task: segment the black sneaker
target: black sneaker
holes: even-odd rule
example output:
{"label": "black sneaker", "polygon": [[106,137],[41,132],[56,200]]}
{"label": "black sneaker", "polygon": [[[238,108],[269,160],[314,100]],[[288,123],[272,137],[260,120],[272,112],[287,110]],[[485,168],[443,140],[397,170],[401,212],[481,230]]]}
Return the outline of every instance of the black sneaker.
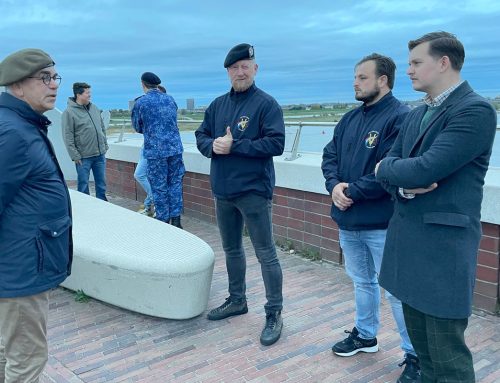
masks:
{"label": "black sneaker", "polygon": [[410,354],[406,354],[404,361],[397,365],[400,367],[406,365],[401,375],[397,381],[397,383],[421,383],[421,373],[420,368],[419,361],[418,357]]}
{"label": "black sneaker", "polygon": [[281,311],[270,313],[266,313],[266,322],[261,334],[260,341],[262,345],[267,346],[274,344],[280,337],[283,325],[283,319],[282,321]]}
{"label": "black sneaker", "polygon": [[220,320],[229,317],[244,314],[248,312],[247,304],[245,300],[243,303],[238,304],[231,301],[230,298],[226,298],[226,301],[220,306],[210,311],[207,315],[207,319],[212,320]]}
{"label": "black sneaker", "polygon": [[355,326],[352,331],[344,330],[345,334],[346,333],[350,335],[344,340],[335,344],[332,348],[332,351],[336,354],[340,356],[350,356],[354,355],[359,352],[373,353],[378,351],[378,344],[376,338],[370,339],[363,339],[359,337],[359,332]]}

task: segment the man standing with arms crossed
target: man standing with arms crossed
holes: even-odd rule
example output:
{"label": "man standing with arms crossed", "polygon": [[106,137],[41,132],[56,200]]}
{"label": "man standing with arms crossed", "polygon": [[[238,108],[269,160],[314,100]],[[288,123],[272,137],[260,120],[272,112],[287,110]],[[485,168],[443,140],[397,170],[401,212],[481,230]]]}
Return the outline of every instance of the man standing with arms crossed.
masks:
{"label": "man standing with arms crossed", "polygon": [[227,69],[232,88],[229,92],[213,101],[205,113],[204,120],[196,132],[197,146],[202,154],[211,159],[211,170],[210,175],[212,191],[215,196],[217,220],[225,253],[229,284],[229,296],[221,306],[210,311],[207,317],[210,320],[219,320],[232,316],[248,313],[245,291],[246,261],[242,243],[243,224],[246,225],[260,265],[265,287],[267,301],[265,305],[266,323],[260,337],[260,343],[267,346],[276,342],[280,337],[283,323],[281,315],[282,305],[282,271],[276,252],[272,231],[272,196],[275,183],[273,156],[280,156],[284,150],[285,130],[281,107],[272,97],[255,86],[254,80],[258,67],[254,59],[254,47],[243,43],[232,48],[227,55],[224,64]]}
{"label": "man standing with arms crossed", "polygon": [[57,92],[61,79],[55,70],[52,58],[46,53],[38,49],[25,49],[9,55],[0,64],[0,85],[6,86],[6,91],[0,95],[0,231],[0,383],[37,383],[48,358],[48,348],[46,339],[49,304],[49,291],[57,286],[70,274],[72,257],[71,210],[69,194],[53,148],[47,136],[47,130],[50,122],[42,113],[54,108]]}
{"label": "man standing with arms crossed", "polygon": [[[354,284],[356,313],[355,326],[346,339],[334,345],[332,349],[335,354],[342,356],[351,356],[359,352],[378,352],[378,343],[376,337],[380,322],[379,316],[380,292],[378,281],[388,222],[393,210],[393,203],[390,196],[376,180],[373,171],[375,165],[386,155],[398,134],[400,126],[409,110],[392,95],[396,66],[391,58],[374,53],[364,58],[356,64],[354,84],[355,98],[364,104],[345,115],[335,128],[333,139],[324,149],[322,168],[326,183],[326,187],[332,198],[332,218],[339,226],[340,245],[345,259],[345,267]],[[387,294],[401,338],[401,346],[404,352],[404,360],[399,366],[406,366],[397,382],[419,382],[419,363],[408,336],[405,325],[400,301],[393,296]]]}
{"label": "man standing with arms crossed", "polygon": [[409,67],[407,71],[415,90],[425,92],[424,104],[410,112],[390,153],[378,164],[375,171],[377,178],[396,201],[394,213],[389,225],[380,278],[381,285],[401,300],[408,332],[421,363],[423,382],[475,382],[472,355],[465,343],[464,336],[471,310],[481,229],[480,216],[484,179],[488,167],[496,126],[496,114],[489,102],[475,93],[466,81],[461,79],[460,73],[465,57],[464,47],[455,35],[445,32],[432,32],[409,42]]}

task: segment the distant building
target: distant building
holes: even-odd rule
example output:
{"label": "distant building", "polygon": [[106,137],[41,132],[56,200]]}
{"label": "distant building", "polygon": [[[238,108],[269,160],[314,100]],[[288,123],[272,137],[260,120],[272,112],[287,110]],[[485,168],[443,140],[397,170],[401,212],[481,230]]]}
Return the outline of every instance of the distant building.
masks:
{"label": "distant building", "polygon": [[187,110],[191,111],[194,110],[195,106],[194,99],[191,98],[186,100],[187,104]]}
{"label": "distant building", "polygon": [[133,108],[135,103],[135,100],[130,100],[128,101],[129,111],[132,111]]}

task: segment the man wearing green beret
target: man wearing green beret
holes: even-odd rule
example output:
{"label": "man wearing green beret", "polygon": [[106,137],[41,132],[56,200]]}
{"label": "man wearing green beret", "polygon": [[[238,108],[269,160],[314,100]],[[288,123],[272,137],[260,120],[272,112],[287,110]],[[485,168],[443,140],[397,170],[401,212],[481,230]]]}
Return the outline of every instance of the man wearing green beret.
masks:
{"label": "man wearing green beret", "polygon": [[0,383],[38,382],[48,357],[48,350],[46,337],[49,300],[49,291],[59,285],[70,274],[72,261],[71,212],[69,193],[53,148],[47,136],[47,129],[51,122],[42,114],[54,107],[61,77],[56,72],[52,58],[46,53],[38,49],[24,49],[8,56],[0,64],[0,83],[6,90],[0,96],[0,168],[2,172],[0,179]]}

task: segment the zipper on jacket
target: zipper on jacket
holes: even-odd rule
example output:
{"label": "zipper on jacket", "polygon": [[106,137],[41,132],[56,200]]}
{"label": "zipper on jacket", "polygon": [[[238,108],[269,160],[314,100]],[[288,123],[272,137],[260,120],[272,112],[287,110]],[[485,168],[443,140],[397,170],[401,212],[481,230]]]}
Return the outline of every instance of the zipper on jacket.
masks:
{"label": "zipper on jacket", "polygon": [[102,155],[101,150],[99,138],[98,131],[96,126],[92,118],[88,108],[86,107],[88,106],[83,106],[89,116],[90,119],[94,127],[96,133],[97,143],[98,143],[99,155]]}
{"label": "zipper on jacket", "polygon": [[38,272],[42,272],[43,271],[44,255],[43,246],[40,237],[37,235],[35,239],[36,239],[36,243],[38,251]]}

